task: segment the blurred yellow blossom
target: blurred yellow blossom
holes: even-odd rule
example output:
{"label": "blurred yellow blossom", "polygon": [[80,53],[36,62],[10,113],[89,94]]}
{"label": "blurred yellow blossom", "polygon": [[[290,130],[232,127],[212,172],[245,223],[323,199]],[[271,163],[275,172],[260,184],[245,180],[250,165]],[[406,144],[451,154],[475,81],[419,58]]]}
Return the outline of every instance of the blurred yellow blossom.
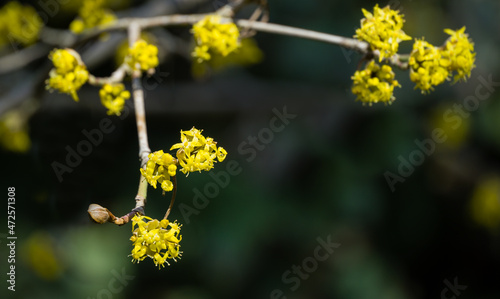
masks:
{"label": "blurred yellow blossom", "polygon": [[466,142],[471,130],[471,118],[450,118],[448,115],[450,108],[448,105],[441,105],[443,106],[438,106],[432,109],[429,121],[429,126],[431,130],[438,128],[443,131],[443,135],[446,137],[442,144],[435,149],[437,150],[453,150],[460,149],[464,144]]}
{"label": "blurred yellow blossom", "polygon": [[50,53],[49,57],[52,61],[55,67],[49,73],[49,78],[46,82],[49,90],[55,89],[62,93],[66,93],[72,96],[75,101],[79,100],[76,92],[81,88],[81,86],[87,82],[89,74],[85,66],[76,52],[71,49],[56,49]]}
{"label": "blurred yellow blossom", "polygon": [[134,70],[138,69],[143,71],[147,71],[154,68],[159,64],[158,53],[158,49],[155,45],[149,44],[144,40],[140,39],[132,47],[128,49],[128,53],[124,61],[128,64],[130,68]]}
{"label": "blurred yellow blossom", "polygon": [[46,280],[55,280],[59,278],[63,271],[63,266],[58,257],[58,253],[55,246],[55,242],[49,234],[45,232],[35,232],[29,236],[25,244],[24,242],[23,252],[29,265],[38,276]]}
{"label": "blurred yellow blossom", "polygon": [[200,63],[207,60],[210,60],[213,54],[218,54],[225,57],[226,56],[240,47],[239,34],[238,27],[233,23],[222,23],[221,16],[217,15],[209,15],[193,25],[192,32],[193,33],[196,45],[191,55]]}
{"label": "blurred yellow blossom", "polygon": [[205,75],[210,71],[220,71],[232,66],[247,66],[259,63],[263,58],[263,54],[256,42],[253,38],[246,38],[241,40],[241,47],[226,56],[216,53],[212,53],[210,60],[205,60],[201,63],[192,63],[192,72],[195,77],[201,77]]}
{"label": "blurred yellow blossom", "polygon": [[34,8],[28,5],[23,5],[16,1],[11,1],[0,9],[0,46],[5,45],[13,41],[21,44],[25,46],[32,44],[38,39],[39,33],[43,25],[42,20]]}
{"label": "blurred yellow blossom", "polygon": [[361,20],[361,28],[357,29],[354,37],[360,40],[368,42],[370,45],[372,50],[380,50],[379,63],[384,58],[390,57],[396,54],[398,50],[400,41],[411,40],[410,36],[406,35],[402,29],[404,21],[403,15],[399,14],[399,11],[393,10],[388,6],[381,9],[378,5],[375,5],[373,13],[372,13],[362,8],[363,15],[366,17]]}
{"label": "blurred yellow blossom", "polygon": [[104,84],[102,88],[100,89],[99,93],[102,104],[108,109],[107,114],[110,115],[120,115],[123,108],[126,100],[130,98],[130,92],[125,89],[124,85],[120,83],[121,84]]}
{"label": "blurred yellow blossom", "polygon": [[471,215],[474,221],[488,229],[492,232],[497,232],[500,227],[500,177],[496,176],[491,177],[480,180],[477,185],[473,194],[471,202]]}
{"label": "blurred yellow blossom", "polygon": [[0,118],[0,143],[2,147],[10,151],[15,152],[23,153],[28,151],[31,147],[31,143],[28,132],[28,120],[24,114],[19,110],[15,109],[7,112],[3,114]]}
{"label": "blurred yellow blossom", "polygon": [[[127,55],[128,55],[129,47],[128,39],[125,37],[123,41],[120,43],[116,49],[115,56],[115,63],[118,67],[119,66],[124,62]],[[154,35],[144,31],[142,31],[140,36],[140,40],[141,39],[147,42],[145,43],[152,44],[156,44],[156,39]],[[161,51],[161,49],[158,50]]]}
{"label": "blurred yellow blossom", "polygon": [[366,65],[365,69],[356,71],[354,75],[350,78],[354,81],[351,91],[352,90],[353,94],[357,96],[357,100],[370,105],[374,103],[382,102],[391,104],[395,99],[393,95],[394,89],[396,86],[400,87],[398,81],[394,79],[395,75],[390,66],[386,65],[379,66],[372,60]]}
{"label": "blurred yellow blossom", "polygon": [[411,53],[409,61],[410,71],[410,79],[416,84],[415,88],[421,89],[423,93],[433,90],[433,87],[442,83],[449,77],[450,60],[446,56],[443,56],[443,51],[435,47],[426,41],[417,39],[413,46],[413,50]]}
{"label": "blurred yellow blossom", "polygon": [[70,30],[76,34],[80,33],[85,30],[104,25],[108,24],[114,21],[116,18],[112,11],[108,9],[103,8],[105,0],[85,0],[79,10],[78,17],[70,23]]}
{"label": "blurred yellow blossom", "polygon": [[[75,14],[79,12],[83,5],[87,0],[77,0],[65,1],[57,0],[58,3],[62,12],[66,14]],[[130,7],[130,5],[132,1],[130,0],[104,0],[104,5],[107,7],[111,7],[115,9],[124,9],[128,7]]]}
{"label": "blurred yellow blossom", "polygon": [[168,259],[172,259],[175,261],[181,255],[179,242],[183,239],[180,233],[180,225],[176,222],[170,222],[165,219],[159,221],[146,216],[139,216],[137,215],[132,218],[132,228],[133,234],[130,239],[133,243],[134,248],[132,250],[131,254],[133,261],[142,262],[146,257],[150,257],[154,262],[156,266],[161,267],[166,263],[169,265]]}

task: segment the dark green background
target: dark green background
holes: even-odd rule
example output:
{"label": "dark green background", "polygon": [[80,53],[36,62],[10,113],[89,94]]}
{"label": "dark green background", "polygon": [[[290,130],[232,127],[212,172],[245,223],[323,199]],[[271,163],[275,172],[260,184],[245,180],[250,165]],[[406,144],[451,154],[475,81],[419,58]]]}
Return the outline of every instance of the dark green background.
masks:
{"label": "dark green background", "polygon": [[[414,89],[407,72],[396,70],[396,77],[403,87],[395,91],[396,101],[391,105],[362,106],[350,92],[351,78],[361,56],[328,44],[288,37],[260,33],[255,37],[265,56],[260,64],[247,69],[233,68],[202,81],[191,79],[189,61],[175,54],[159,66],[160,75],[145,80],[147,121],[151,150],[167,149],[179,140],[179,131],[196,126],[228,150],[227,160],[215,165],[214,174],[224,171],[231,160],[238,164],[242,172],[230,177],[230,184],[219,192],[199,214],[186,218],[179,209],[181,203],[193,208],[194,188],[201,190],[215,181],[207,172],[178,177],[178,196],[171,218],[182,222],[182,260],[158,271],[150,258],[139,264],[129,262],[131,226],[98,225],[91,223],[86,212],[89,203],[99,203],[119,215],[127,213],[134,205],[139,176],[137,132],[133,115],[124,118],[110,117],[115,127],[81,164],[59,182],[51,166],[54,161],[64,162],[67,145],[73,148],[86,137],[80,132],[97,128],[102,119],[108,117],[99,102],[97,88],[85,86],[79,93],[81,103],[74,103],[69,96],[46,92],[42,85],[37,94],[42,106],[30,120],[32,148],[25,156],[2,151],[2,189],[15,185],[17,192],[16,210],[17,256],[16,296],[6,290],[5,275],[0,293],[8,298],[104,298],[110,282],[119,289],[113,273],[120,272],[133,276],[112,298],[270,298],[272,290],[281,289],[287,298],[339,298],[343,299],[402,298],[440,298],[446,287],[445,280],[467,286],[456,298],[499,298],[500,239],[497,230],[487,230],[471,218],[470,205],[474,190],[484,177],[499,173],[499,93],[495,90],[466,120],[470,127],[464,142],[452,149],[441,143],[392,193],[384,177],[386,170],[397,174],[401,156],[405,159],[418,148],[414,141],[430,138],[433,130],[432,116],[462,103],[467,96],[474,95],[481,77],[499,81],[499,1],[415,1],[402,0],[399,6],[406,16],[405,33],[439,45],[447,38],[443,28],[458,29],[465,25],[477,52],[476,67],[467,83],[443,84],[427,96]],[[361,7],[372,11],[372,1],[270,1],[271,22],[352,37],[362,16]],[[45,280],[34,271],[27,253],[27,241],[40,232],[50,236],[53,252],[62,270],[55,279]],[[237,148],[251,136],[258,136],[274,116],[273,108],[282,111],[285,106],[288,112],[297,116],[250,160]],[[319,239],[328,239],[341,245],[292,291],[294,284],[282,279],[283,274],[313,255]],[[152,218],[162,218],[170,199],[150,187],[146,212]],[[107,76],[113,69],[112,56],[89,70],[94,73]],[[62,13],[49,21],[52,27],[66,27],[73,15]],[[0,249],[1,273],[5,271],[7,253],[3,237]],[[185,13],[210,11],[222,2],[214,1]],[[190,42],[186,27],[169,31]],[[47,60],[28,66],[28,72],[43,67]],[[401,53],[411,51],[411,42],[401,43]],[[92,41],[75,49],[81,53],[97,41]],[[0,233],[7,231],[5,221]]]}

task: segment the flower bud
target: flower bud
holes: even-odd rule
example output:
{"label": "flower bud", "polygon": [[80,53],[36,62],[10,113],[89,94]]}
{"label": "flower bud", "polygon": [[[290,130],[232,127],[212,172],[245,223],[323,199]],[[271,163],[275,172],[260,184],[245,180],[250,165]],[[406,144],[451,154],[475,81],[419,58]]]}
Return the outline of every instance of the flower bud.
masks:
{"label": "flower bud", "polygon": [[109,221],[110,216],[108,210],[105,208],[99,205],[95,204],[91,204],[88,209],[88,212],[91,219],[95,222],[101,224],[103,224]]}

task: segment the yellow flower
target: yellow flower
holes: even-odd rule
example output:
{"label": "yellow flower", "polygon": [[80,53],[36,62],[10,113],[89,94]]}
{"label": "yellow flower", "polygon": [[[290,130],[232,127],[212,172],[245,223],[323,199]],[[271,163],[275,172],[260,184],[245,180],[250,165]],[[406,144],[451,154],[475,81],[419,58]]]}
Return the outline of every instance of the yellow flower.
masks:
{"label": "yellow flower", "polygon": [[165,191],[171,191],[173,188],[173,184],[170,178],[176,175],[176,171],[177,167],[176,165],[177,161],[171,155],[160,150],[149,154],[148,156],[149,160],[146,164],[146,169],[140,169],[141,174],[147,179],[148,183],[156,189],[157,183],[160,183],[161,188]]}
{"label": "yellow flower", "polygon": [[[129,47],[128,39],[125,37],[123,41],[120,43],[116,49],[115,56],[115,63],[118,67],[119,66],[124,62],[127,55],[128,55]],[[147,32],[142,31],[140,36],[140,40],[141,39],[145,41],[149,44],[157,44],[156,39],[154,35]]]}
{"label": "yellow flower", "polygon": [[377,4],[374,8],[373,14],[363,8],[362,11],[365,17],[361,21],[361,28],[357,29],[354,37],[360,40],[368,42],[370,45],[372,50],[380,50],[379,62],[386,57],[390,57],[396,54],[398,50],[399,44],[402,41],[411,39],[402,29],[404,21],[403,16],[398,11],[392,10],[389,5],[381,9]]}
{"label": "yellow flower", "polygon": [[164,264],[170,265],[167,259],[172,259],[175,261],[181,255],[180,246],[180,242],[182,238],[180,234],[180,225],[176,222],[170,222],[165,219],[159,221],[146,216],[139,216],[137,215],[132,218],[132,236],[130,239],[133,243],[133,248],[131,254],[134,263],[136,261],[138,262],[143,260],[147,257],[150,257],[154,262],[156,266],[160,267],[165,266]]}
{"label": "yellow flower", "polygon": [[126,56],[125,61],[131,69],[136,70],[138,69],[144,71],[155,68],[159,64],[158,55],[158,49],[156,46],[149,44],[141,39],[134,43],[133,48],[129,48],[127,58]]}
{"label": "yellow flower", "polygon": [[465,32],[466,27],[465,26],[460,29],[455,31],[449,29],[445,29],[444,32],[450,35],[444,46],[444,56],[449,57],[450,63],[450,72],[453,71],[457,72],[454,77],[454,83],[461,79],[465,80],[470,77],[471,71],[475,66],[475,60],[474,43],[470,40]]}
{"label": "yellow flower", "polygon": [[429,43],[423,40],[416,40],[413,46],[413,50],[411,53],[409,61],[410,71],[410,79],[416,84],[415,88],[421,89],[423,93],[434,89],[433,86],[436,86],[444,82],[449,76],[450,61],[445,54],[443,56],[443,51],[435,47]]}
{"label": "yellow flower", "polygon": [[193,33],[196,45],[192,55],[200,63],[211,59],[212,53],[226,56],[240,47],[239,36],[239,31],[237,27],[234,23],[229,23],[221,24],[221,16],[217,15],[210,15],[193,25],[192,32]]}
{"label": "yellow flower", "polygon": [[76,34],[80,33],[85,30],[104,25],[108,24],[114,21],[116,18],[112,11],[102,7],[104,4],[104,0],[85,0],[82,6],[79,11],[78,17],[70,23],[70,30]]}
{"label": "yellow flower", "polygon": [[394,79],[395,75],[390,66],[384,65],[381,67],[372,60],[370,63],[368,63],[365,69],[360,71],[358,70],[351,78],[354,82],[352,89],[353,94],[357,95],[357,100],[361,101],[370,105],[373,103],[382,102],[391,104],[395,99],[393,95],[393,91],[396,86],[400,87],[398,81]]}
{"label": "yellow flower", "polygon": [[190,131],[181,131],[181,142],[173,145],[170,150],[178,149],[176,155],[183,173],[193,172],[197,171],[201,172],[203,170],[208,171],[213,168],[214,163],[217,163],[216,159],[221,163],[226,157],[227,153],[225,149],[216,146],[217,143],[210,137],[204,137],[201,133],[201,131],[193,127]]}
{"label": "yellow flower", "polygon": [[100,89],[99,93],[102,104],[108,109],[107,114],[110,115],[120,115],[123,108],[126,100],[130,98],[130,92],[125,89],[124,85],[120,83],[121,84],[113,84],[115,85],[108,84],[104,84],[102,88]]}
{"label": "yellow flower", "polygon": [[32,44],[38,39],[39,33],[43,25],[42,20],[33,7],[21,4],[16,1],[11,1],[0,9],[0,46],[7,44],[12,41],[19,43],[25,46]]}
{"label": "yellow flower", "polygon": [[0,117],[0,145],[4,148],[10,151],[15,152],[23,153],[28,151],[31,147],[31,143],[28,132],[28,120],[21,110],[18,109],[7,112]]}
{"label": "yellow flower", "polygon": [[89,74],[85,66],[76,52],[70,49],[56,49],[50,53],[49,57],[52,61],[55,67],[49,73],[49,79],[46,81],[48,90],[56,89],[60,92],[70,94],[76,102],[79,100],[76,92],[81,86],[87,82]]}

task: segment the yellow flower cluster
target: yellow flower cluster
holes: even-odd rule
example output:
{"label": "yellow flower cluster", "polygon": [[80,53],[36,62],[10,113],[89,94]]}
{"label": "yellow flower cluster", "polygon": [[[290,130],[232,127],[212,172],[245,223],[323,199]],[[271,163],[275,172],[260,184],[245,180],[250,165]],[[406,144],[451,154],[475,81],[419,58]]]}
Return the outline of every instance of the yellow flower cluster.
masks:
{"label": "yellow flower cluster", "polygon": [[361,20],[361,28],[357,29],[354,37],[360,40],[368,42],[370,45],[372,50],[380,50],[379,61],[386,57],[390,57],[396,54],[398,50],[400,41],[411,40],[410,36],[406,35],[402,29],[404,21],[403,15],[399,14],[399,11],[393,10],[388,6],[381,9],[377,4],[374,8],[373,14],[365,9],[362,9],[363,15],[366,17]]}
{"label": "yellow flower cluster", "polygon": [[132,228],[133,234],[130,239],[133,243],[134,247],[131,253],[134,262],[137,261],[143,261],[146,257],[150,257],[154,262],[156,266],[161,267],[166,263],[169,265],[168,259],[172,259],[176,262],[176,258],[180,256],[182,252],[179,251],[180,247],[180,242],[182,238],[180,234],[180,225],[176,222],[170,222],[165,219],[159,221],[146,216],[139,216],[137,215],[132,218]]}
{"label": "yellow flower cluster", "polygon": [[33,7],[27,5],[23,5],[16,1],[11,1],[0,9],[0,46],[5,45],[12,41],[19,43],[25,46],[32,44],[38,39],[39,33],[43,25],[42,20]]}
{"label": "yellow flower cluster", "polygon": [[424,93],[433,90],[433,87],[442,83],[448,78],[449,74],[448,68],[450,67],[450,61],[447,57],[443,55],[443,51],[435,47],[429,43],[423,40],[416,40],[413,46],[413,50],[409,59],[410,73],[410,79],[416,84],[415,88],[420,88]]}
{"label": "yellow flower cluster", "polygon": [[185,174],[189,172],[201,171],[202,170],[208,171],[213,168],[216,158],[220,163],[224,160],[227,154],[226,150],[224,148],[216,146],[216,142],[210,137],[204,137],[201,133],[202,131],[193,127],[190,131],[181,131],[181,142],[173,145],[170,150],[178,149],[176,154],[178,162],[181,167],[181,171]]}
{"label": "yellow flower cluster", "polygon": [[[118,67],[119,66],[124,62],[128,54],[129,48],[128,38],[124,38],[124,40],[117,46],[115,54],[115,63]],[[157,40],[156,38],[153,34],[143,31],[142,31],[139,38],[145,41],[149,44],[157,44]]]}
{"label": "yellow flower cluster", "polygon": [[77,34],[83,32],[84,30],[108,24],[112,22],[116,19],[115,15],[113,14],[111,10],[103,8],[105,0],[85,0],[80,10],[77,18],[71,22],[69,27],[71,31]]}
{"label": "yellow flower cluster", "polygon": [[149,154],[148,157],[149,159],[146,165],[146,169],[140,169],[141,174],[147,179],[148,183],[156,189],[157,183],[160,183],[161,188],[165,191],[171,191],[173,188],[173,184],[170,178],[176,175],[177,165],[176,167],[177,161],[171,155],[160,150]]}
{"label": "yellow flower cluster", "polygon": [[466,27],[465,26],[460,29],[455,31],[449,29],[445,29],[444,32],[450,35],[444,47],[444,50],[449,58],[451,63],[450,67],[450,71],[456,71],[457,73],[454,77],[455,82],[461,79],[466,80],[470,75],[471,71],[475,66],[475,57],[474,46],[473,42],[469,40],[468,36],[465,32]]}
{"label": "yellow flower cluster", "polygon": [[100,89],[99,93],[102,104],[108,109],[107,114],[110,115],[120,115],[123,108],[126,100],[130,98],[130,92],[125,89],[124,85],[120,83],[121,84],[104,84],[102,88]]}
{"label": "yellow flower cluster", "polygon": [[378,102],[382,102],[391,104],[394,100],[393,91],[396,86],[400,87],[398,81],[394,79],[395,75],[390,66],[386,65],[379,66],[372,59],[366,66],[364,70],[356,71],[354,75],[351,78],[354,82],[352,89],[353,94],[357,95],[357,100],[363,102],[363,104],[367,103],[371,105]]}
{"label": "yellow flower cluster", "polygon": [[209,171],[217,161],[222,162],[228,154],[224,148],[216,146],[216,142],[211,137],[204,137],[199,130],[193,127],[190,131],[181,131],[181,143],[174,144],[170,150],[177,149],[177,160],[171,155],[160,150],[149,154],[148,157],[149,159],[146,165],[146,169],[140,169],[141,174],[146,178],[149,184],[155,188],[159,182],[162,189],[167,192],[173,190],[173,184],[170,178],[176,175],[177,165],[181,166],[181,170],[184,174],[202,170]]}
{"label": "yellow flower cluster", "polygon": [[422,40],[416,40],[409,60],[410,72],[410,78],[422,92],[426,92],[433,90],[433,86],[439,85],[449,78],[452,73],[456,72],[454,79],[455,82],[461,79],[465,79],[470,76],[471,70],[476,66],[474,65],[475,59],[474,46],[465,33],[465,27],[455,31],[445,28],[445,32],[450,35],[444,46],[438,48]]}
{"label": "yellow flower cluster", "polygon": [[4,148],[10,151],[15,152],[23,153],[28,151],[31,145],[31,143],[28,132],[28,127],[27,120],[23,113],[17,109],[16,110],[12,110],[4,114],[0,118],[0,145]]}
{"label": "yellow flower cluster", "polygon": [[[411,53],[408,60],[408,64],[410,71],[410,79],[416,84],[415,88],[421,89],[423,93],[433,90],[434,86],[444,83],[455,71],[454,81],[465,80],[469,77],[475,61],[474,45],[465,32],[465,27],[455,31],[450,29],[443,30],[450,36],[444,45],[438,48],[423,40],[416,39]],[[396,54],[399,47],[399,42],[412,39],[402,29],[404,21],[403,15],[387,6],[381,9],[376,4],[373,13],[362,10],[365,17],[361,21],[361,28],[357,29],[355,37],[370,44],[372,51],[379,50],[379,62]],[[386,102],[390,103],[395,99],[392,95],[395,86],[400,86],[394,78],[394,74],[389,66],[378,67],[372,60],[364,70],[358,71],[351,77],[354,81],[352,92],[357,95],[357,99],[365,103]]]}
{"label": "yellow flower cluster", "polygon": [[52,51],[49,57],[52,61],[55,68],[52,69],[49,74],[49,78],[47,81],[47,89],[55,89],[60,92],[70,94],[76,102],[79,100],[76,92],[80,87],[88,81],[89,74],[85,66],[76,52],[70,49],[57,49]]}
{"label": "yellow flower cluster", "polygon": [[191,55],[196,58],[199,63],[211,59],[211,54],[219,54],[223,56],[226,56],[240,47],[239,36],[239,31],[237,27],[234,23],[221,24],[221,16],[217,15],[210,15],[193,25],[192,32],[193,33],[196,45],[194,50]]}
{"label": "yellow flower cluster", "polygon": [[125,60],[129,67],[134,70],[139,70],[146,71],[154,68],[159,64],[158,53],[158,49],[156,46],[149,44],[141,39],[134,43],[133,48],[129,48],[127,56]]}

